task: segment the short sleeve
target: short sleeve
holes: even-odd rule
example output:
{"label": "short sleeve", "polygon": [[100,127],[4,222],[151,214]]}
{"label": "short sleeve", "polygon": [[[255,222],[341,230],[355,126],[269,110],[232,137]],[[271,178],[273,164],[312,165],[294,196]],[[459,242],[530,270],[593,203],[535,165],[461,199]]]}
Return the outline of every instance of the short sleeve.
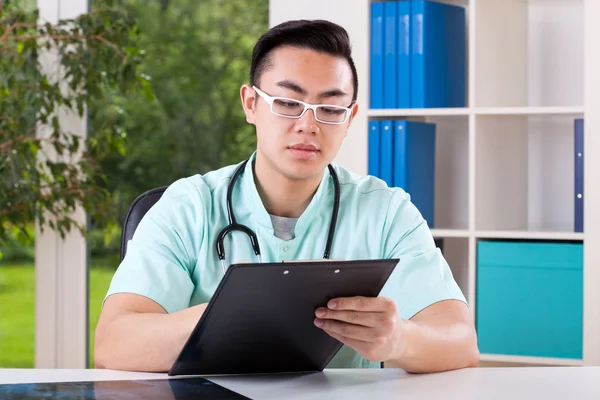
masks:
{"label": "short sleeve", "polygon": [[127,253],[113,276],[106,298],[112,294],[125,292],[139,294],[157,302],[169,313],[189,307],[190,299],[194,290],[192,274],[195,264],[203,230],[201,226],[204,220],[202,203],[198,189],[188,179],[180,179],[167,188],[159,200],[143,217],[127,247]]}
{"label": "short sleeve", "polygon": [[443,300],[453,299],[468,303],[453,276],[450,267],[440,251],[436,246],[429,228],[419,211],[410,200],[410,196],[401,189],[396,189],[392,196],[384,229],[384,258],[400,258],[399,262],[382,291],[381,295],[394,299],[402,319],[409,319],[428,306]]}

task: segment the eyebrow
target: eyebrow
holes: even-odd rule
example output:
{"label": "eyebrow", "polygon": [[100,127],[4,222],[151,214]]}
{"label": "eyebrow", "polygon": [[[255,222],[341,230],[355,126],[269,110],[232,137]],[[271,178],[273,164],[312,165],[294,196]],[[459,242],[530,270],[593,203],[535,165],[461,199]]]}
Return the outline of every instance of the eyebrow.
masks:
{"label": "eyebrow", "polygon": [[[301,95],[306,95],[307,91],[303,88],[297,84],[287,79],[282,81],[277,82],[277,86],[291,90]],[[320,93],[318,97],[322,98],[341,97],[349,95],[342,90],[336,88]]]}

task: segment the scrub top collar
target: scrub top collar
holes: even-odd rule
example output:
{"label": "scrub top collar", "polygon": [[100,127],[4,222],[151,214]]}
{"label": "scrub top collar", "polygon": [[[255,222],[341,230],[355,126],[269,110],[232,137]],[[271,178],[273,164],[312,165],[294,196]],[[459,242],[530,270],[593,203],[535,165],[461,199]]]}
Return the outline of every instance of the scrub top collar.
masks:
{"label": "scrub top collar", "polygon": [[[248,201],[252,216],[256,222],[274,234],[274,231],[271,219],[266,209],[263,204],[257,189],[254,178],[254,170],[253,166],[256,158],[256,151],[251,156],[242,173],[237,184],[241,185],[241,191],[243,198]],[[329,219],[332,212],[333,202],[333,181],[327,166],[324,171],[322,179],[316,192],[308,206],[297,221],[295,228],[296,235],[301,235],[303,231],[307,229],[314,217],[320,210],[326,214]],[[242,200],[232,199],[234,214],[236,205]]]}

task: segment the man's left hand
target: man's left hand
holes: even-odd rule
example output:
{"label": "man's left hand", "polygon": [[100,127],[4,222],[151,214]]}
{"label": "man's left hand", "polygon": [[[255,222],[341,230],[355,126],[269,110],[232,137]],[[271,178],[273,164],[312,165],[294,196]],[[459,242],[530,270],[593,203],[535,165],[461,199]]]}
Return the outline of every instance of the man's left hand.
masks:
{"label": "man's left hand", "polygon": [[384,297],[349,297],[329,300],[327,307],[316,309],[315,325],[322,329],[332,337],[352,348],[365,358],[372,361],[383,361],[399,357],[402,332],[405,327],[406,322],[399,317],[395,304],[391,299]]}

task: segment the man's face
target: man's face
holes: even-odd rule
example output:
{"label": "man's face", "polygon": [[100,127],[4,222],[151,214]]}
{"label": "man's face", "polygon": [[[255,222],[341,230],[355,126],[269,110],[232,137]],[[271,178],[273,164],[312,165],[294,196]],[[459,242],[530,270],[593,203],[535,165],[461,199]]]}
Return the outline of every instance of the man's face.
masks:
{"label": "man's face", "polygon": [[[242,98],[247,117],[247,121],[256,125],[257,139],[257,155],[280,173],[290,179],[307,179],[321,174],[323,170],[335,157],[347,132],[350,123],[357,110],[357,105],[352,106],[352,113],[344,124],[329,124],[317,121],[312,110],[307,110],[302,117],[293,119],[271,113],[269,104],[253,89],[246,87],[242,89]],[[279,47],[271,53],[271,66],[259,77],[260,86],[257,87],[269,96],[290,98],[312,104],[324,104],[349,107],[352,102],[353,89],[351,68],[345,59],[306,49],[298,49],[290,47]]]}

